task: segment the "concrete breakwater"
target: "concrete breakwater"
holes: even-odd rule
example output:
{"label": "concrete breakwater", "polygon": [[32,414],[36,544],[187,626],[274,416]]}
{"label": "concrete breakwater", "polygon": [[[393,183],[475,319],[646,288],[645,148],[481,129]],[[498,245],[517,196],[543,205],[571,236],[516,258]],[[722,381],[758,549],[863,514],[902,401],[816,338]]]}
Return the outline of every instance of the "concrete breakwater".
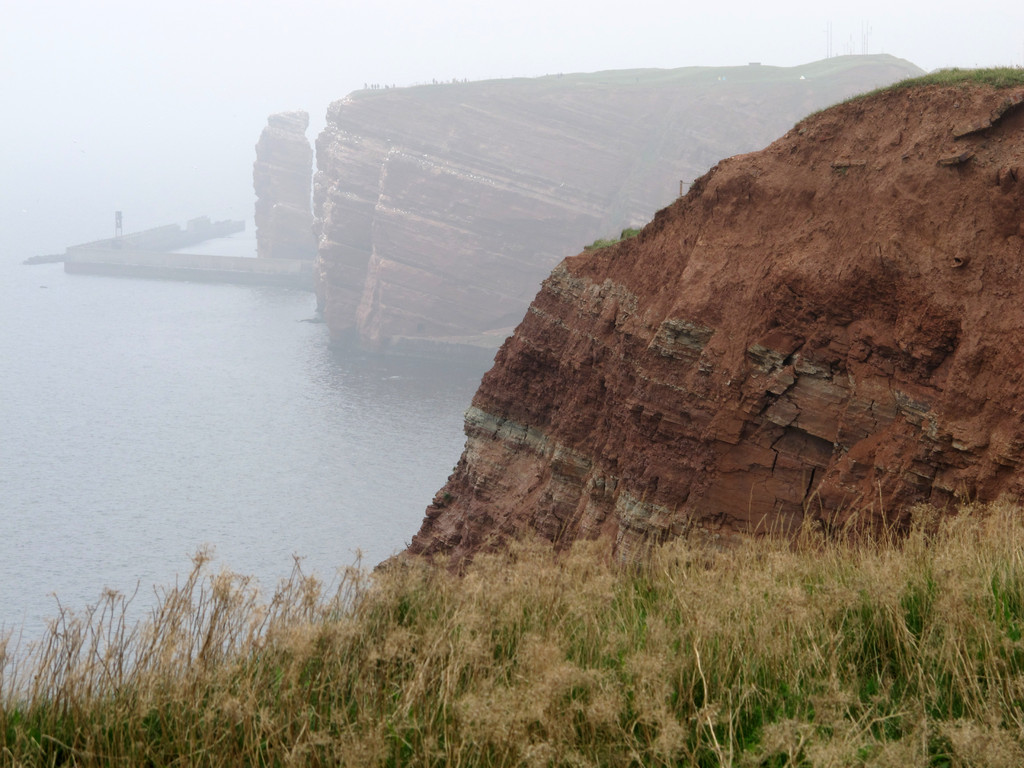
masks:
{"label": "concrete breakwater", "polygon": [[246,222],[238,220],[211,221],[206,215],[188,220],[183,228],[176,224],[171,224],[131,233],[117,234],[114,238],[104,239],[71,247],[67,250],[87,248],[135,249],[153,251],[171,251],[199,244],[212,239],[224,237],[244,231]]}
{"label": "concrete breakwater", "polygon": [[63,261],[65,273],[205,282],[279,286],[314,291],[313,260],[177,253],[175,249],[194,246],[210,240],[244,231],[245,225],[242,221],[211,221],[207,216],[189,220],[184,228],[174,224],[68,247],[64,255],[57,257],[39,257],[28,262]]}
{"label": "concrete breakwater", "polygon": [[64,260],[64,272],[69,273],[206,282],[280,286],[313,291],[313,262],[306,260],[282,259],[195,254],[187,254],[105,247],[79,246],[67,249]]}
{"label": "concrete breakwater", "polygon": [[24,260],[22,264],[31,265],[63,262],[70,252],[86,249],[133,250],[156,252],[170,252],[200,244],[212,239],[227,237],[245,230],[245,222],[236,220],[211,221],[208,217],[204,216],[189,220],[184,227],[175,224],[171,224],[131,233],[117,234],[112,238],[107,238],[68,247],[65,254],[52,254],[32,256]]}

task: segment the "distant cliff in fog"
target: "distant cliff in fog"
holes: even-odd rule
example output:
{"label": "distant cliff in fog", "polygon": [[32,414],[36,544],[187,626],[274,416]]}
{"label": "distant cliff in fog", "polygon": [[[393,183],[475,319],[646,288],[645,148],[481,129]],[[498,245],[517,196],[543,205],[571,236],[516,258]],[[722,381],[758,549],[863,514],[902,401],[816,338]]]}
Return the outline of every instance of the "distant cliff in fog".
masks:
{"label": "distant cliff in fog", "polygon": [[854,94],[920,73],[913,64],[887,55],[838,57],[794,68],[759,66],[620,71],[358,91],[330,106],[326,128],[317,139],[314,211],[319,240],[316,270],[318,301],[335,340],[350,339],[372,349],[436,349],[441,345],[496,347],[522,316],[551,267],[596,238],[616,235],[622,227],[644,222],[679,194],[681,182],[694,179],[722,157],[759,149],[807,114]]}

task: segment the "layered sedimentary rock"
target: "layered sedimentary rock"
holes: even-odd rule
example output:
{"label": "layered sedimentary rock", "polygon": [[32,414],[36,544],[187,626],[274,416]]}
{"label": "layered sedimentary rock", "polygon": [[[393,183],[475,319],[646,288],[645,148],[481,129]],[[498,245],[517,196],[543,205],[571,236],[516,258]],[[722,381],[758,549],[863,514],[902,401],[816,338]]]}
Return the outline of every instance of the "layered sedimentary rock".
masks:
{"label": "layered sedimentary rock", "polygon": [[305,134],[309,124],[309,114],[301,110],[271,115],[256,145],[256,159],[253,170],[254,189],[256,194],[255,217],[258,256],[266,258],[299,259],[313,259],[317,253],[311,204],[313,150]]}
{"label": "layered sedimentary rock", "polygon": [[794,68],[756,66],[632,71],[360,91],[330,106],[327,126],[318,138],[314,202],[319,234],[317,298],[334,338],[356,337],[366,346],[384,350],[427,342],[494,347],[513,329],[552,266],[587,243],[643,221],[679,194],[681,182],[692,180],[722,156],[762,147],[808,112],[871,87],[920,73],[912,64],[887,56],[843,57]]}
{"label": "layered sedimentary rock", "polygon": [[921,501],[943,508],[963,499],[989,500],[1024,489],[1024,89],[918,86],[857,99],[808,118],[763,151],[723,160],[630,241],[568,258],[554,270],[484,379],[466,416],[466,449],[448,483],[436,497],[411,548],[412,553],[470,555],[491,538],[531,529],[556,542],[606,536],[621,559],[630,560],[648,544],[686,533],[714,535],[793,527],[809,517],[826,528],[859,520],[893,520]]}

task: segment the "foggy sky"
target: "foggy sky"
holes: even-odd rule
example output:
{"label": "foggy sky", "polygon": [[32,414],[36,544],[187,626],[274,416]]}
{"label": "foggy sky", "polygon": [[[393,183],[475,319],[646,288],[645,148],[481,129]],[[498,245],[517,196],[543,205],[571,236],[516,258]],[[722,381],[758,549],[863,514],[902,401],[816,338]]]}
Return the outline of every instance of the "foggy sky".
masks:
{"label": "foggy sky", "polygon": [[609,1],[509,0],[499,4],[467,0],[380,0],[355,4],[330,0],[284,2],[184,0],[168,3],[0,0],[0,259],[63,251],[66,245],[112,235],[113,210],[124,210],[126,232],[195,217],[252,219],[254,146],[270,112],[303,108],[311,113],[310,141],[322,128],[327,104],[368,83],[404,85],[456,78],[481,79],[622,68],[739,65],[752,61],[787,67],[825,58],[830,40],[833,54],[890,53],[925,68],[1024,65],[1024,4],[1017,2],[790,2],[767,8],[763,0],[711,3],[703,11],[678,0]]}

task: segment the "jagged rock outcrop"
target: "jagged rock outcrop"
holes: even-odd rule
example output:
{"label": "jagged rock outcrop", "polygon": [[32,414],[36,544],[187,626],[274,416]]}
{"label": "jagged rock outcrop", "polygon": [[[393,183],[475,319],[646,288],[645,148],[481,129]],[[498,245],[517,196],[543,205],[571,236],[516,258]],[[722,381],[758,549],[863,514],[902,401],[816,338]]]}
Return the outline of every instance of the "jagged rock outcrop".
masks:
{"label": "jagged rock outcrop", "polygon": [[255,217],[258,256],[266,258],[313,259],[316,254],[316,238],[314,232],[311,202],[313,150],[305,134],[309,124],[309,114],[301,110],[271,115],[256,145],[256,159],[253,170],[254,189],[256,194]]}
{"label": "jagged rock outcrop", "polygon": [[317,299],[334,338],[357,337],[363,345],[380,350],[434,343],[496,347],[514,327],[552,266],[587,243],[643,220],[678,195],[681,179],[692,180],[722,156],[760,148],[809,112],[867,89],[920,73],[912,64],[889,56],[850,56],[793,68],[755,66],[630,71],[360,91],[330,106],[327,126],[318,138],[314,204],[319,230]]}
{"label": "jagged rock outcrop", "polygon": [[470,555],[491,537],[532,529],[557,543],[606,535],[621,559],[630,560],[648,543],[690,532],[716,535],[795,526],[810,515],[826,526],[844,525],[851,517],[895,519],[918,501],[942,506],[1024,492],[1024,89],[932,85],[893,89],[838,106],[806,119],[763,151],[723,160],[631,241],[567,259],[548,277],[521,324],[499,352],[466,414],[466,450],[409,548],[412,553]]}

